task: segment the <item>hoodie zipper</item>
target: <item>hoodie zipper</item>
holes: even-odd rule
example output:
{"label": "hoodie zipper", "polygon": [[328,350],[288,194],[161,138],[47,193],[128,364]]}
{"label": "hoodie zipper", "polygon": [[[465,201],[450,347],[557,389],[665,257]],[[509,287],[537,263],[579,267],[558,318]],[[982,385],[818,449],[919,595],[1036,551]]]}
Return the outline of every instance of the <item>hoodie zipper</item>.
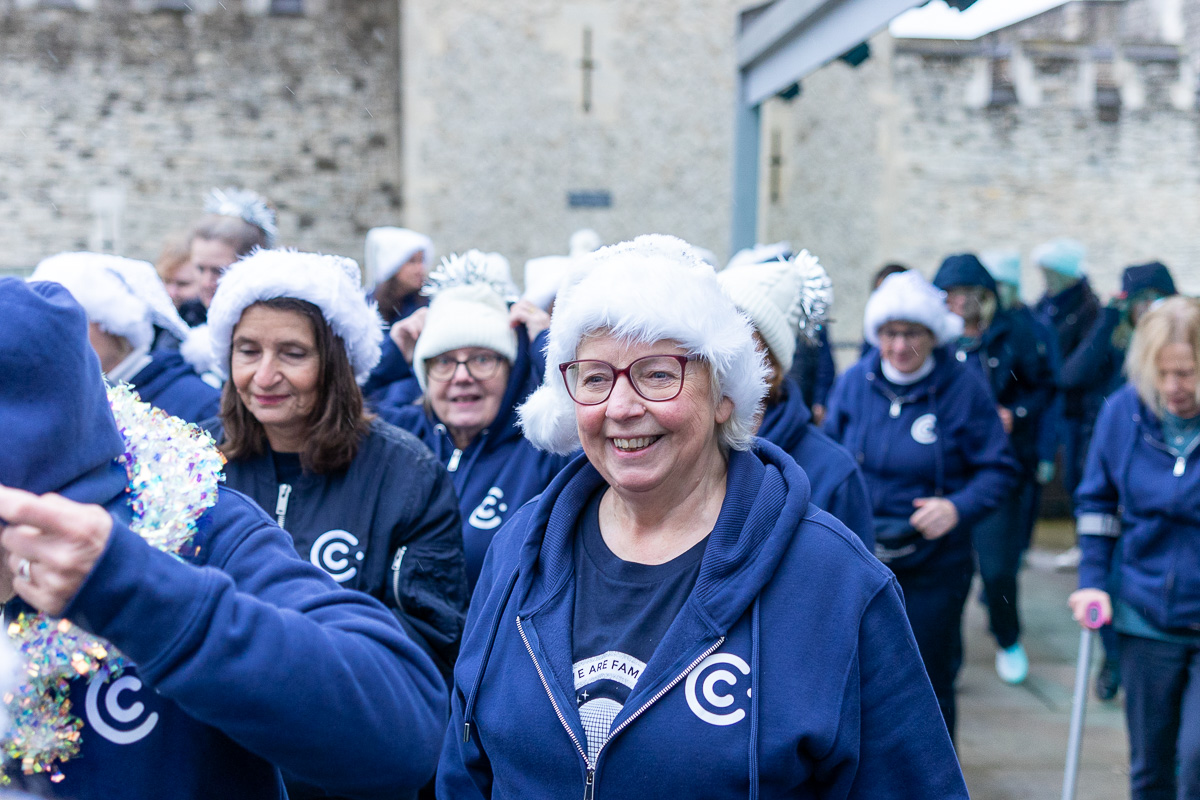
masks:
{"label": "hoodie zipper", "polygon": [[[521,637],[545,691],[560,722],[583,759],[587,770],[585,783],[584,800],[594,800],[596,763],[591,761],[567,721],[552,693],[547,680],[528,639],[524,631],[522,618],[518,615],[516,622]],[[719,648],[726,641],[723,635],[709,648],[695,659],[678,675],[641,706],[612,731],[597,751],[597,761],[609,741],[641,715],[686,677],[695,667]]]}
{"label": "hoodie zipper", "polygon": [[279,485],[275,512],[278,526],[284,529],[290,496],[292,490],[292,486],[288,484],[284,483]]}
{"label": "hoodie zipper", "polygon": [[1171,456],[1175,456],[1175,463],[1172,471],[1173,477],[1182,477],[1186,470],[1186,465],[1187,459],[1200,443],[1200,438],[1194,439],[1189,445],[1182,455],[1177,454],[1167,445],[1156,440],[1148,434],[1143,434],[1145,441],[1152,446]]}
{"label": "hoodie zipper", "polygon": [[398,607],[402,609],[402,605],[400,600],[399,583],[401,565],[407,550],[407,546],[401,546],[398,550],[391,565],[393,595]]}

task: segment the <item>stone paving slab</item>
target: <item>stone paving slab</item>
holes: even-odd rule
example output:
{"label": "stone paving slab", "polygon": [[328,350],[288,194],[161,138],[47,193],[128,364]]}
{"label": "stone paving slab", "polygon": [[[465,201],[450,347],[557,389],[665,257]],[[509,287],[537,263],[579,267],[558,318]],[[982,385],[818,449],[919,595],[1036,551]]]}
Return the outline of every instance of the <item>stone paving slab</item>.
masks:
{"label": "stone paving slab", "polygon": [[[958,750],[973,800],[1057,800],[1061,797],[1079,632],[1066,607],[1066,598],[1076,585],[1076,573],[1026,568],[1021,575],[1023,640],[1031,659],[1030,678],[1017,688],[1002,683],[994,672],[995,643],[988,631],[985,611],[977,601],[978,582],[969,602],[964,627],[966,646],[965,662],[958,683],[959,721]],[[1125,800],[1128,796],[1128,754],[1123,712],[1119,704],[1098,702],[1089,695],[1077,800]],[[1094,642],[1093,673],[1100,663],[1099,641]]]}

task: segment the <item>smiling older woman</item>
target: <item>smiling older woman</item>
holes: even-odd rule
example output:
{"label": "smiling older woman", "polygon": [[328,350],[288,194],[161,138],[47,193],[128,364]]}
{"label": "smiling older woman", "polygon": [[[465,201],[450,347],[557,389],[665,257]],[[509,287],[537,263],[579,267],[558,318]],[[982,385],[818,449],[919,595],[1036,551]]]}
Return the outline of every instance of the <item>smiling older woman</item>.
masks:
{"label": "smiling older woman", "polygon": [[587,277],[560,296],[550,331],[546,381],[520,409],[526,435],[538,446],[561,453],[584,449],[539,497],[516,513],[494,539],[479,580],[456,674],[453,713],[439,772],[439,796],[549,798],[571,794],[670,797],[966,797],[966,790],[904,615],[896,581],[840,522],[810,504],[809,482],[790,455],[750,434],[766,387],[766,368],[755,347],[751,326],[724,295],[712,271],[687,244],[670,237],[645,237],[596,252]]}

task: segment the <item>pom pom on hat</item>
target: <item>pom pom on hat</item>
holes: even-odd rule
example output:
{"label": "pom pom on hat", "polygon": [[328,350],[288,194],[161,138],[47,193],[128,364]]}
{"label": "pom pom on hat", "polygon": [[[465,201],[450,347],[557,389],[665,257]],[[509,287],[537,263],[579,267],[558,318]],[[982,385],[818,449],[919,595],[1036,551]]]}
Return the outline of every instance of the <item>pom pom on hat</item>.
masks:
{"label": "pom pom on hat", "polygon": [[1080,242],[1067,238],[1060,238],[1041,245],[1035,248],[1032,253],[1032,258],[1036,264],[1070,278],[1078,278],[1083,276],[1085,269],[1086,248]]}
{"label": "pom pom on hat", "polygon": [[509,320],[508,303],[516,299],[516,289],[512,283],[507,260],[498,254],[472,250],[462,255],[451,255],[430,275],[422,292],[432,297],[423,328],[414,348],[413,368],[422,391],[428,388],[425,360],[457,349],[471,347],[486,348],[499,354],[512,363],[516,360],[518,342]]}
{"label": "pom pom on hat", "polygon": [[616,338],[639,342],[673,341],[708,364],[721,393],[733,401],[734,411],[721,436],[723,443],[738,450],[750,447],[756,417],[765,394],[768,367],[754,345],[752,326],[722,290],[710,265],[704,262],[696,249],[673,236],[651,235],[603,248],[580,261],[586,274],[559,295],[551,325],[546,356],[546,374],[542,384],[517,410],[526,437],[540,449],[564,455],[580,448],[574,404],[566,390],[557,365],[575,358],[578,346],[585,335],[605,328]]}
{"label": "pom pom on hat", "polygon": [[306,301],[318,307],[335,334],[341,339],[359,384],[364,383],[381,356],[383,324],[376,308],[366,300],[361,289],[361,278],[357,263],[349,258],[288,250],[263,250],[259,249],[236,262],[222,276],[208,313],[208,329],[218,372],[228,371],[233,331],[246,308],[260,301],[281,298],[292,298]]}
{"label": "pom pom on hat", "polygon": [[864,337],[872,346],[879,347],[878,329],[890,321],[906,321],[920,324],[931,330],[939,347],[948,344],[961,335],[963,330],[963,319],[947,309],[945,302],[945,292],[939,290],[914,269],[889,275],[871,295],[867,302],[864,318]]}
{"label": "pom pom on hat", "polygon": [[38,264],[29,280],[56,282],[65,287],[85,310],[89,320],[108,333],[125,339],[135,348],[150,347],[154,337],[153,326],[157,325],[183,341],[189,336],[189,328],[180,317],[153,266],[149,263],[113,255],[87,252],[73,252],[51,256]]}
{"label": "pom pom on hat", "polygon": [[805,250],[790,259],[737,265],[728,268],[717,276],[725,291],[743,313],[747,314],[785,374],[791,368],[796,348],[796,339],[802,328],[812,330],[823,323],[832,299],[831,285],[828,277],[816,258]]}
{"label": "pom pom on hat", "polygon": [[210,192],[204,204],[205,213],[236,217],[258,228],[263,232],[267,248],[273,247],[277,236],[276,214],[261,196],[250,190],[229,187],[224,189],[213,188]]}
{"label": "pom pom on hat", "polygon": [[1020,252],[1016,250],[997,250],[980,253],[980,259],[984,266],[997,282],[1005,283],[1020,288],[1021,276]]}
{"label": "pom pom on hat", "polygon": [[368,231],[365,244],[365,256],[364,267],[367,286],[372,291],[380,284],[391,278],[419,251],[424,254],[424,262],[427,268],[433,266],[434,252],[432,241],[428,236],[408,229],[396,227],[376,227]]}

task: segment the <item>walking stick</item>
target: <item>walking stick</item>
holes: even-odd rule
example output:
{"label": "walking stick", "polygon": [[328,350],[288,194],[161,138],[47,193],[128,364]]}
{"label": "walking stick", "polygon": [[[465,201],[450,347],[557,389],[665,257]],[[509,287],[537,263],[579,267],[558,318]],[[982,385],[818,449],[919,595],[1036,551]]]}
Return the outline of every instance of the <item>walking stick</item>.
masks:
{"label": "walking stick", "polygon": [[1096,631],[1109,621],[1103,618],[1101,604],[1094,602],[1087,605],[1084,616],[1084,626],[1081,630],[1067,752],[1062,793],[1062,800],[1075,800],[1084,722],[1086,710],[1092,644]]}

